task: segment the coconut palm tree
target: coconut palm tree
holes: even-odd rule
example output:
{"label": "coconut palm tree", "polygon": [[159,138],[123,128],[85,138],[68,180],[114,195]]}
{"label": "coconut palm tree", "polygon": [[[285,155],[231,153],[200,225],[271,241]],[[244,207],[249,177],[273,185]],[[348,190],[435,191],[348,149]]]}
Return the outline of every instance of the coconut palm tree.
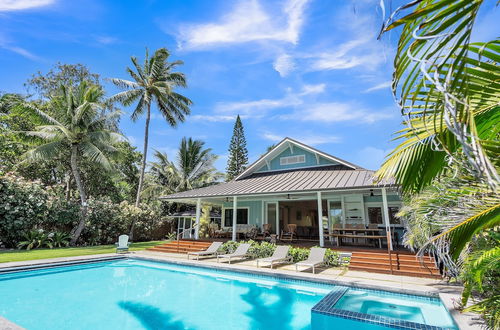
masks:
{"label": "coconut palm tree", "polygon": [[[112,99],[121,102],[123,105],[128,106],[138,101],[136,106],[131,116],[132,120],[135,121],[145,114],[146,118],[145,126],[144,143],[140,174],[135,206],[139,207],[140,203],[146,165],[148,145],[150,118],[151,120],[151,109],[152,103],[155,103],[160,113],[171,127],[175,127],[179,122],[183,122],[190,111],[191,100],[184,96],[174,91],[177,87],[187,88],[185,74],[173,71],[175,68],[184,63],[180,61],[168,62],[169,54],[168,50],[164,48],[157,49],[153,56],[149,57],[147,49],[143,66],[138,63],[137,57],[131,57],[134,70],[127,67],[127,73],[132,77],[133,81],[129,80],[114,78],[110,80],[117,86],[125,90],[112,97]],[[132,236],[133,224],[132,226],[130,236]]]}
{"label": "coconut palm tree", "polygon": [[25,161],[44,161],[64,157],[69,158],[70,167],[80,196],[81,206],[81,214],[79,222],[72,235],[71,244],[75,244],[84,228],[87,215],[87,197],[84,183],[81,177],[79,163],[84,158],[107,169],[112,168],[107,155],[116,151],[114,145],[120,141],[123,137],[111,129],[115,124],[121,113],[118,109],[110,112],[104,109],[103,100],[104,93],[101,89],[83,82],[76,88],[61,86],[59,95],[53,97],[48,104],[51,111],[51,115],[31,103],[26,103],[25,107],[35,113],[40,119],[43,124],[35,127],[33,131],[27,131],[23,133],[38,140],[42,143],[35,146],[24,154]]}
{"label": "coconut palm tree", "polygon": [[143,193],[147,196],[172,193],[207,186],[215,183],[223,177],[223,174],[217,171],[214,164],[218,157],[212,153],[210,148],[204,149],[204,142],[190,138],[183,138],[180,144],[176,162],[170,161],[165,153],[158,151],[154,153],[155,161],[150,163],[151,168],[150,173],[151,178],[148,186]]}

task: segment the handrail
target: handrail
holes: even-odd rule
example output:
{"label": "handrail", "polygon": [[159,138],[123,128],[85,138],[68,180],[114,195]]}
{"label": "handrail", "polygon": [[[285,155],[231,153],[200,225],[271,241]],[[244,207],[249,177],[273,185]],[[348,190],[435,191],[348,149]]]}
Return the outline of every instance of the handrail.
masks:
{"label": "handrail", "polygon": [[388,250],[390,265],[390,273],[393,274],[393,267],[392,256],[392,252],[391,248],[392,242],[391,232],[389,230],[386,234],[388,244]]}
{"label": "handrail", "polygon": [[199,225],[199,223],[196,223],[189,228],[182,230],[179,234],[178,232],[177,239],[177,252],[179,252],[180,240],[181,235],[183,235],[185,231],[190,231],[195,228],[195,227]]}

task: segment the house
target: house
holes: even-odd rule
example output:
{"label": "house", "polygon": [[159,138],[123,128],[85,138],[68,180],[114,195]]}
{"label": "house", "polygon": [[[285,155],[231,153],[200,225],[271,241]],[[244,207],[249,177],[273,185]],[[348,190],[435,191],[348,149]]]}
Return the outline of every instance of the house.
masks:
{"label": "house", "polygon": [[[290,224],[296,224],[298,239],[317,240],[320,246],[324,246],[326,240],[340,239],[332,234],[334,228],[379,228],[382,236],[388,232],[396,240],[401,237],[402,226],[395,216],[401,205],[401,201],[397,186],[392,182],[374,182],[374,172],[309,146],[290,138],[286,138],[252,164],[242,173],[232,181],[202,188],[177,193],[160,197],[165,200],[196,205],[196,223],[199,223],[201,204],[210,204],[222,208],[221,228],[229,231],[232,240],[236,240],[241,232],[250,227],[262,228],[263,224],[269,224],[271,233],[278,235]],[[195,225],[195,238],[198,239],[198,226]]]}

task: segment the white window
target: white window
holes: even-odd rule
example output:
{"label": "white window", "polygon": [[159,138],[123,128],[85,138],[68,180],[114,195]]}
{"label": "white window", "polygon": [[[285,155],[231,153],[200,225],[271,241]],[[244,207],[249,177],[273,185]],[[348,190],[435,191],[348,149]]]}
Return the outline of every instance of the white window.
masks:
{"label": "white window", "polygon": [[294,156],[282,157],[280,159],[280,165],[289,165],[294,164],[305,163],[305,155],[298,155]]}

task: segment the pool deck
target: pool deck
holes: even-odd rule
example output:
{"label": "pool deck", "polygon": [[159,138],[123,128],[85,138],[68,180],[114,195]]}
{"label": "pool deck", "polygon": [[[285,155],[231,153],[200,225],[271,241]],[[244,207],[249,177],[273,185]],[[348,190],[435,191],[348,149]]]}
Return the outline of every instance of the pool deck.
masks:
{"label": "pool deck", "polygon": [[[346,267],[330,268],[317,268],[317,273],[313,275],[310,270],[295,272],[295,265],[287,264],[276,266],[271,270],[269,266],[257,268],[254,260],[233,261],[230,265],[225,261],[217,263],[215,258],[205,258],[198,260],[187,260],[186,254],[181,254],[146,251],[138,251],[125,254],[105,254],[58,258],[16,262],[0,263],[0,273],[15,270],[28,270],[32,268],[56,266],[61,263],[78,263],[82,262],[106,260],[125,257],[195,266],[205,267],[290,278],[298,280],[312,281],[357,287],[428,296],[439,296],[452,315],[460,329],[481,329],[481,321],[477,314],[469,313],[461,313],[454,308],[460,300],[461,286],[451,285],[445,281],[425,278],[363,272],[357,271],[349,271]],[[0,323],[0,330],[7,329],[4,324]]]}

